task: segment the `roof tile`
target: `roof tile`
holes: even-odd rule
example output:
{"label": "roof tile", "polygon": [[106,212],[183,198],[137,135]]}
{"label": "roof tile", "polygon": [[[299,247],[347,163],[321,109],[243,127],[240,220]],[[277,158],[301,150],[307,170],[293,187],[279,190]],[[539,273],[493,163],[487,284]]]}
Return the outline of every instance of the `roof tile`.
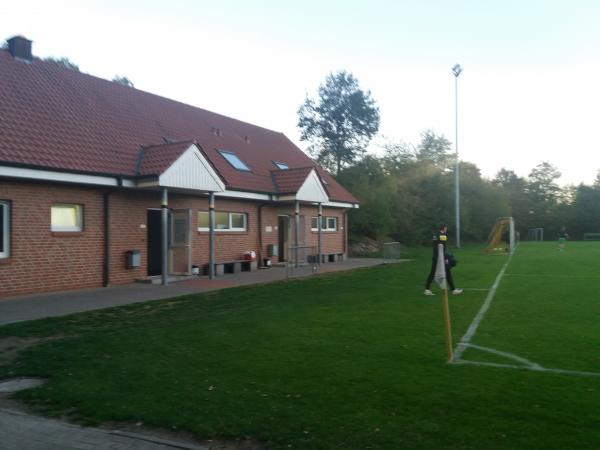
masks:
{"label": "roof tile", "polygon": [[[179,143],[196,141],[208,159],[223,178],[228,188],[257,192],[273,193],[277,191],[271,172],[274,167],[273,161],[284,162],[290,169],[315,167],[320,177],[327,182],[326,187],[331,201],[357,202],[357,200],[281,133],[273,131],[185,104],[65,68],[53,62],[34,59],[30,64],[17,61],[5,50],[0,50],[0,162],[48,168],[114,175],[135,176],[138,169],[144,174],[156,172],[177,154],[177,145],[146,147],[143,160],[139,167],[140,148],[168,139]],[[250,168],[251,172],[237,171],[218,154],[217,149],[234,151]],[[288,189],[293,184],[288,180],[280,182]]]}

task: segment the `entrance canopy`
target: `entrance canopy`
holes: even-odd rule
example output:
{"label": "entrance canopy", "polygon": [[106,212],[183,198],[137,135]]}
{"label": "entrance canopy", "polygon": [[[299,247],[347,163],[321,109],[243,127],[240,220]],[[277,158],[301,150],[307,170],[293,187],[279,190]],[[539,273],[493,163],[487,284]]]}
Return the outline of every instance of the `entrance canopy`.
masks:
{"label": "entrance canopy", "polygon": [[163,187],[208,192],[222,192],[226,189],[224,183],[195,142],[191,141],[177,142],[142,148],[140,152],[140,158],[138,162],[138,174],[139,180],[137,184],[140,187]]}
{"label": "entrance canopy", "polygon": [[301,168],[273,171],[273,178],[279,190],[278,200],[283,201],[297,201],[313,203],[326,203],[330,201],[326,191],[315,170],[313,167]]}

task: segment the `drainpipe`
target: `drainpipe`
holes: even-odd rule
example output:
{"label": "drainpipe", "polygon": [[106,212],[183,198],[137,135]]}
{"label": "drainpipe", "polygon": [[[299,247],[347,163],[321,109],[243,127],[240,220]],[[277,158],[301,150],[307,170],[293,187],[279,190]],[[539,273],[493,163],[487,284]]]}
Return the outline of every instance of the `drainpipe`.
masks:
{"label": "drainpipe", "polygon": [[161,187],[161,195],[162,197],[161,202],[162,224],[161,223],[162,239],[162,285],[168,285],[168,192],[166,187]]}
{"label": "drainpipe", "polygon": [[297,269],[298,265],[298,253],[299,239],[300,217],[300,204],[298,200],[296,200],[295,205],[295,244],[296,249],[295,250],[295,266]]}
{"label": "drainpipe", "polygon": [[344,258],[347,259],[348,257],[348,253],[347,255],[348,249],[348,210],[344,211],[344,246],[343,250]]}
{"label": "drainpipe", "polygon": [[318,202],[318,222],[317,226],[318,232],[318,264],[320,265],[322,261],[322,203]]}
{"label": "drainpipe", "polygon": [[110,205],[109,203],[110,191],[105,191],[103,194],[103,232],[104,236],[103,249],[103,287],[108,287],[110,282],[110,225],[109,227],[110,219]]}
{"label": "drainpipe", "polygon": [[264,203],[258,206],[258,234],[259,244],[258,255],[258,260],[257,264],[260,266],[264,265],[263,264],[263,237],[262,214],[262,209],[265,205]]}
{"label": "drainpipe", "polygon": [[209,268],[208,266],[209,278],[211,280],[215,278],[215,199],[214,192],[210,192],[209,195]]}

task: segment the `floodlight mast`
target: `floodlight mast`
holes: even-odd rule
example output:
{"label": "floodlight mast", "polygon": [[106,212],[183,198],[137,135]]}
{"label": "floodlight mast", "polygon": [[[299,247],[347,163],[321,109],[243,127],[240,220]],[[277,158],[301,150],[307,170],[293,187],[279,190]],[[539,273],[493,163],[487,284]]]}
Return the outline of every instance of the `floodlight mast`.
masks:
{"label": "floodlight mast", "polygon": [[460,64],[457,64],[452,67],[452,71],[455,77],[455,153],[456,151],[455,160],[455,209],[456,231],[456,247],[461,248],[460,233],[460,201],[459,172],[458,136],[458,78],[462,71]]}

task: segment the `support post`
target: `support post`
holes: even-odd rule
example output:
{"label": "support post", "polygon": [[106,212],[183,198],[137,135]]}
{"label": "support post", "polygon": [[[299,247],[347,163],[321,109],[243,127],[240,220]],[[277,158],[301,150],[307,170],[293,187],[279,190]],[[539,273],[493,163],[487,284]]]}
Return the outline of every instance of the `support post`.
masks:
{"label": "support post", "polygon": [[458,145],[458,85],[457,83],[458,79],[458,75],[455,78],[455,148],[456,152],[455,169],[455,209],[456,231],[456,247],[459,248],[461,247],[460,217],[460,183],[459,181],[460,177]]}
{"label": "support post", "polygon": [[166,187],[162,187],[161,190],[161,215],[162,246],[162,250],[161,254],[162,258],[162,285],[168,285],[168,216],[168,191]]}
{"label": "support post", "polygon": [[209,195],[209,265],[208,269],[209,273],[209,279],[215,279],[215,199],[214,192],[210,192]]}
{"label": "support post", "polygon": [[295,246],[295,265],[296,269],[299,266],[298,261],[298,250],[299,242],[300,220],[300,204],[298,200],[296,200],[295,205],[295,232],[294,236]]}
{"label": "support post", "polygon": [[318,249],[317,247],[318,253],[318,264],[321,265],[322,259],[322,203],[318,203],[318,221],[317,225],[318,233]]}
{"label": "support post", "polygon": [[110,191],[108,191],[103,193],[103,232],[104,236],[103,247],[103,286],[108,288],[110,281]]}

